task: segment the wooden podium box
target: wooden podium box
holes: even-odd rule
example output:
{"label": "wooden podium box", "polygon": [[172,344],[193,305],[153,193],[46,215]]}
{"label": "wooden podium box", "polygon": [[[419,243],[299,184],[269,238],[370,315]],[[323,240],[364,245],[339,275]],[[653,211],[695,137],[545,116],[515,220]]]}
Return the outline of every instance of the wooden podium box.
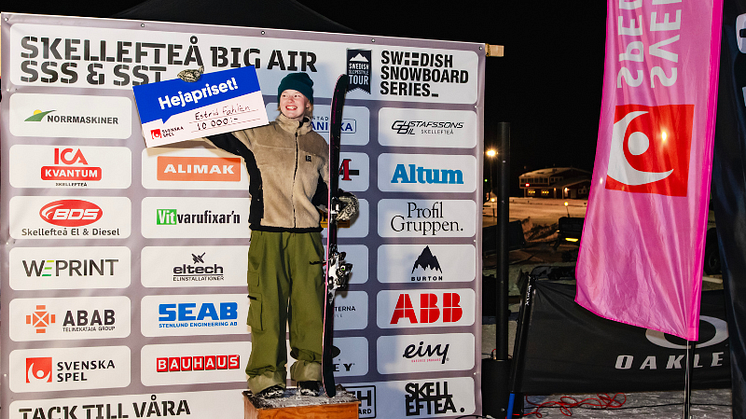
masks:
{"label": "wooden podium box", "polygon": [[325,396],[314,397],[297,395],[295,388],[285,390],[285,398],[267,399],[257,397],[248,391],[243,391],[245,408],[244,419],[359,419],[358,410],[360,402],[352,394],[345,391],[338,391],[334,398],[329,398]]}

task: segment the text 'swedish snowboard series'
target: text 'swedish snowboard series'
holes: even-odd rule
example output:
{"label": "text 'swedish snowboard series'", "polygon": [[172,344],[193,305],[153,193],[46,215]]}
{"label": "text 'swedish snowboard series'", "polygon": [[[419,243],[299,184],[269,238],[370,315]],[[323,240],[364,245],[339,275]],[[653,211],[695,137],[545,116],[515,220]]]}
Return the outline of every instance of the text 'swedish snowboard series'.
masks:
{"label": "text 'swedish snowboard series'", "polygon": [[337,216],[340,204],[337,199],[340,193],[339,186],[340,150],[342,113],[349,80],[348,75],[341,75],[338,80],[333,95],[331,107],[329,145],[329,191],[327,203],[328,212],[327,251],[325,284],[326,296],[323,321],[322,376],[323,386],[328,397],[334,397],[336,393],[333,362],[333,335],[334,303],[335,291],[346,284],[351,271],[352,265],[345,262],[345,253],[339,253],[337,246]]}

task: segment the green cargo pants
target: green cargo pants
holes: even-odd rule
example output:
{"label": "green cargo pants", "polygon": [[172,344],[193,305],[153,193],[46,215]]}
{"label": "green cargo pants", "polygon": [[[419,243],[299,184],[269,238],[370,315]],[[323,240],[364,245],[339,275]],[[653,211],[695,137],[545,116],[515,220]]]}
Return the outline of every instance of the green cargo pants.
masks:
{"label": "green cargo pants", "polygon": [[286,321],[290,329],[291,356],[297,360],[291,368],[291,379],[298,381],[321,381],[321,370],[324,297],[323,264],[324,253],[320,232],[303,233],[252,231],[248,260],[247,278],[250,304],[247,323],[251,328],[252,350],[246,370],[249,389],[255,394],[273,385],[285,387],[287,355],[286,343]]}

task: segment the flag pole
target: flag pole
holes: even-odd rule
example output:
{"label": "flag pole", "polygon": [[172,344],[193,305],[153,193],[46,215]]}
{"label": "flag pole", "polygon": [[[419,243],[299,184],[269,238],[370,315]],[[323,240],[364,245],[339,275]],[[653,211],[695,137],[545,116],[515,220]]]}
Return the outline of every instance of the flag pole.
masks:
{"label": "flag pole", "polygon": [[694,348],[697,343],[687,340],[686,347],[686,362],[684,386],[684,396],[683,419],[691,419],[691,379],[694,366]]}

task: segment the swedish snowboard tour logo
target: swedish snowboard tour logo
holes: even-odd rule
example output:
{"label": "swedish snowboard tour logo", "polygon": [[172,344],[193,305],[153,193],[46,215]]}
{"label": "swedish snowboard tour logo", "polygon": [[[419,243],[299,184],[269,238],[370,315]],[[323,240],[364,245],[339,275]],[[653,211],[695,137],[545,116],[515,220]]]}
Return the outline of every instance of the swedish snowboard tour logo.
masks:
{"label": "swedish snowboard tour logo", "polygon": [[33,113],[33,115],[29,117],[24,120],[26,122],[38,122],[42,121],[45,116],[50,113],[55,111],[56,110],[43,111],[36,109]]}
{"label": "swedish snowboard tour logo", "polygon": [[372,50],[349,49],[347,51],[347,74],[349,77],[349,82],[348,91],[360,89],[370,94],[371,92],[372,67],[371,63],[372,59]]}

